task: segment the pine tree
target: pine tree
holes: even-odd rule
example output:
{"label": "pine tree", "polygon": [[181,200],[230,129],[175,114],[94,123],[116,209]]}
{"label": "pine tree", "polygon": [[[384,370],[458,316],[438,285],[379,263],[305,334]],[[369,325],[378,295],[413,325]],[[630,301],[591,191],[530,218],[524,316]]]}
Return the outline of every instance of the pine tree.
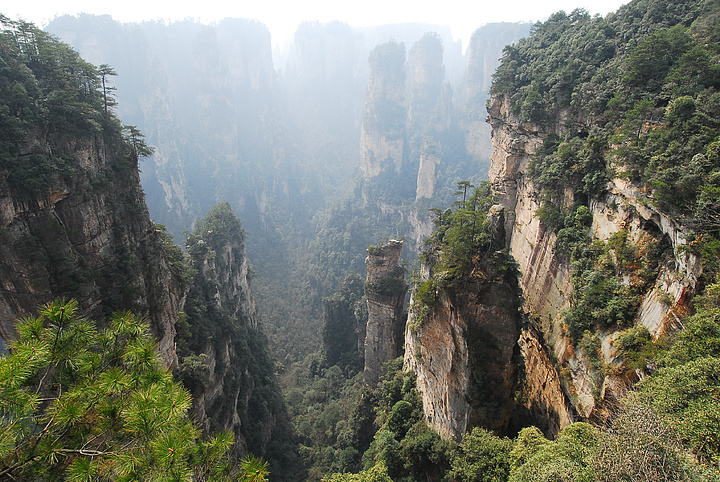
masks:
{"label": "pine tree", "polygon": [[162,363],[146,323],[127,311],[115,314],[104,329],[79,316],[77,302],[54,301],[41,309],[38,316],[25,319],[17,325],[18,340],[10,345],[10,354],[0,357],[0,479],[25,480],[141,480],[149,481],[182,480],[237,480],[227,455],[234,441],[231,434],[223,433],[209,440],[202,440],[199,428],[189,416],[191,397],[187,390],[173,380],[171,373]]}

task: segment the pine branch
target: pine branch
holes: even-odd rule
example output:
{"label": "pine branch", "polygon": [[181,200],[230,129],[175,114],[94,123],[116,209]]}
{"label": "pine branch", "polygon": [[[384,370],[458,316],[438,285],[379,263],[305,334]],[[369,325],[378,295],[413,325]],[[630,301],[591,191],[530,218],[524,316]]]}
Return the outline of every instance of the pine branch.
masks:
{"label": "pine branch", "polygon": [[95,457],[104,456],[114,456],[118,454],[114,452],[105,452],[96,450],[88,449],[54,449],[53,451],[55,452],[73,454],[77,454],[85,456]]}

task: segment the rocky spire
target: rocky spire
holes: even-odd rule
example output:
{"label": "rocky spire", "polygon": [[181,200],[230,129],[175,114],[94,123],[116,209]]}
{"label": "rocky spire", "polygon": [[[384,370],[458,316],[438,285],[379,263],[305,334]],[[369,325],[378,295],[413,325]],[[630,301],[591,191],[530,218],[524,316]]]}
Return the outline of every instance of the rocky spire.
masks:
{"label": "rocky spire", "polygon": [[404,280],[404,269],[398,264],[404,242],[400,240],[391,240],[381,246],[370,246],[366,260],[367,276],[365,291],[368,307],[368,317],[365,342],[365,357],[364,382],[371,386],[376,385],[382,375],[382,364],[395,358],[401,353],[404,320],[403,307],[408,286]]}

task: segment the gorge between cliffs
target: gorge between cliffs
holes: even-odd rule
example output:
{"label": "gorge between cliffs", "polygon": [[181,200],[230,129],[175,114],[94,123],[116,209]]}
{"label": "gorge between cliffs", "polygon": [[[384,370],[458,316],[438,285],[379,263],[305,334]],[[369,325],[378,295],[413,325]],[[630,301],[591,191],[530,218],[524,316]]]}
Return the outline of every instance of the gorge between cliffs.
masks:
{"label": "gorge between cliffs", "polygon": [[[193,428],[186,480],[247,480],[247,466],[273,481],[556,480],[660,480],[718,480],[720,332],[720,221],[720,7],[713,1],[634,0],[608,16],[559,12],[536,24],[490,23],[476,30],[465,50],[443,26],[416,24],[355,28],[339,22],[302,24],[282,57],[273,51],[266,26],[250,20],[121,23],[107,16],[62,16],[43,30],[2,16],[0,86],[0,330],[8,362],[42,338],[26,321],[40,310],[39,324],[66,329],[46,311],[77,302],[77,319],[93,321],[92,337],[117,327],[118,313],[132,312],[147,325],[161,372],[188,396],[183,415]],[[74,447],[104,415],[126,416],[128,409],[112,408],[96,413],[92,402],[53,439],[21,428],[64,420],[60,401],[74,392],[86,353],[104,352],[99,345],[49,361],[51,367],[25,378],[42,402],[25,404],[34,419],[3,425],[14,440],[0,438],[0,474],[63,480],[96,470],[110,481],[133,473],[110,437],[93,436]],[[172,464],[147,442],[145,463],[170,478]],[[19,394],[9,381],[0,390],[8,401]],[[0,401],[8,422],[18,415],[15,409]],[[121,441],[129,425],[107,430]],[[53,454],[19,456],[30,447]]]}

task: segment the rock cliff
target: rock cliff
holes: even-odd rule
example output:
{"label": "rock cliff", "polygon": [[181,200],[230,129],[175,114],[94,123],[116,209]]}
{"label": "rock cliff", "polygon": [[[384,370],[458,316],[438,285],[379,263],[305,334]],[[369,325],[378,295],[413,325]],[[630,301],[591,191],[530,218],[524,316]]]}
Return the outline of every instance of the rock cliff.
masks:
{"label": "rock cliff", "polygon": [[[423,265],[419,287],[413,292],[405,333],[404,367],[417,375],[417,388],[422,400],[424,414],[430,426],[444,438],[458,440],[472,427],[479,426],[502,433],[508,429],[513,412],[515,391],[517,384],[517,342],[520,332],[521,321],[516,274],[504,252],[484,249],[484,253],[473,260],[470,272],[453,281],[448,272],[435,272],[437,264],[430,259]],[[502,213],[493,209],[489,217],[499,235],[502,231]],[[425,290],[423,297],[428,298],[427,286],[433,291],[429,295],[430,303],[420,300],[419,291]]]}
{"label": "rock cliff", "polygon": [[365,344],[365,364],[363,378],[366,384],[374,387],[380,379],[383,363],[399,357],[402,349],[402,332],[405,320],[403,312],[406,293],[408,287],[404,280],[404,270],[399,264],[403,243],[399,240],[391,240],[382,246],[369,248],[366,260],[367,276],[365,288],[368,310]]}
{"label": "rock cliff", "polygon": [[178,364],[175,349],[175,323],[185,298],[186,288],[176,254],[166,234],[150,220],[138,176],[137,159],[125,153],[120,135],[107,130],[104,135],[82,136],[64,133],[48,137],[35,134],[26,139],[25,152],[65,158],[73,176],[50,175],[41,190],[33,191],[4,182],[0,188],[0,215],[4,241],[0,247],[0,276],[3,288],[0,298],[0,335],[6,340],[14,338],[14,320],[35,311],[38,305],[58,297],[77,298],[84,314],[99,319],[118,309],[131,309],[150,320],[154,331],[160,342],[160,351],[170,367]]}
{"label": "rock cliff", "polygon": [[[597,351],[569,337],[562,313],[569,307],[574,287],[569,256],[556,249],[557,235],[539,220],[540,196],[527,174],[533,155],[549,135],[563,133],[572,126],[561,122],[541,126],[528,122],[520,122],[511,112],[506,97],[494,96],[489,105],[489,121],[492,125],[493,153],[490,179],[508,218],[506,224],[507,248],[519,265],[524,304],[534,328],[523,331],[520,344],[525,366],[524,404],[529,409],[545,413],[545,429],[552,434],[578,417],[585,419],[604,419],[613,403],[627,391],[642,373],[605,375],[599,366],[622,366],[613,342],[622,327],[602,329],[597,332]],[[643,289],[640,306],[635,315],[635,322],[648,328],[654,339],[678,328],[678,314],[684,312],[696,290],[701,269],[697,258],[682,247],[687,244],[684,230],[674,221],[651,205],[645,192],[623,178],[613,178],[604,195],[590,202],[592,239],[606,242],[624,235],[641,252],[649,246],[667,244],[671,253],[661,260],[652,278]],[[563,205],[570,206],[575,201],[571,192],[560,195]],[[634,282],[630,276],[621,281],[628,286]]]}
{"label": "rock cliff", "polygon": [[[265,453],[279,419],[284,415],[279,389],[274,380],[273,365],[268,356],[267,343],[257,325],[255,304],[249,284],[249,262],[245,253],[244,232],[228,202],[222,202],[215,206],[197,226],[193,234],[188,237],[186,245],[196,271],[186,305],[188,331],[180,334],[182,344],[180,374],[193,393],[195,413],[207,432],[213,433],[223,430],[231,430],[237,438],[236,453],[241,454],[249,450],[255,453]],[[268,404],[276,408],[268,410]]]}
{"label": "rock cliff", "polygon": [[361,170],[366,178],[372,178],[387,170],[399,172],[402,168],[406,114],[405,97],[405,48],[403,44],[389,42],[374,48],[369,57],[369,74],[361,132],[360,144],[361,148]]}
{"label": "rock cliff", "polygon": [[492,279],[472,287],[459,297],[443,296],[431,316],[416,329],[412,328],[414,315],[410,313],[405,334],[405,366],[417,374],[417,389],[422,398],[424,414],[430,426],[444,438],[459,440],[468,429],[478,426],[504,433],[512,415],[516,370],[514,355],[520,322],[517,310],[507,299],[515,291],[509,283]]}

